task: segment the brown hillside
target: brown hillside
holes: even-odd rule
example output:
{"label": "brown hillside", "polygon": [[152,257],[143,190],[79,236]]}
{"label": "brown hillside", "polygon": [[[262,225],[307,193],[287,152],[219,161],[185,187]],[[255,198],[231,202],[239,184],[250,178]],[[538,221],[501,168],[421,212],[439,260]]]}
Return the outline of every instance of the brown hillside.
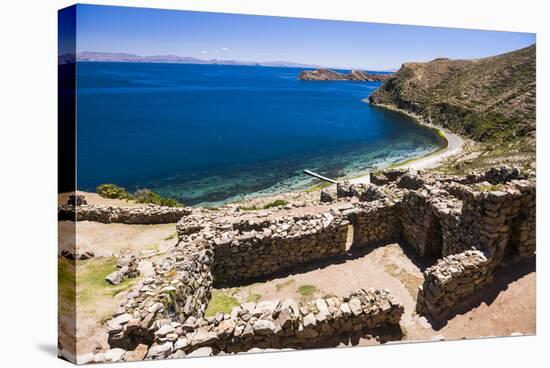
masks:
{"label": "brown hillside", "polygon": [[373,104],[382,104],[395,106],[405,110],[419,114],[429,121],[479,141],[512,141],[522,137],[534,137],[535,127],[536,77],[536,46],[532,45],[526,48],[496,56],[473,60],[460,60],[438,59],[424,63],[405,63],[396,74],[371,95],[369,101]]}

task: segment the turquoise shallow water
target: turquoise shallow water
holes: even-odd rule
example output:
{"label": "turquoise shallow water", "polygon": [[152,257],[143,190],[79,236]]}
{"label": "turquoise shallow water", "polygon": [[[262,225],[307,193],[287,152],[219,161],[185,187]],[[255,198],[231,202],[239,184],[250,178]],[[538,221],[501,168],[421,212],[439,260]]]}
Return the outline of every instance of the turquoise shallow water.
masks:
{"label": "turquoise shallow water", "polygon": [[82,190],[94,190],[98,184],[110,182],[124,186],[130,190],[146,187],[189,204],[216,204],[246,195],[259,195],[305,188],[317,182],[302,173],[304,168],[332,177],[350,176],[434,151],[439,145],[433,130],[414,124],[408,116],[375,107],[361,101],[372,93],[381,83],[340,81],[336,82],[298,81],[297,76],[302,69],[240,66],[118,63],[80,63],[77,67],[77,145],[78,187]]}

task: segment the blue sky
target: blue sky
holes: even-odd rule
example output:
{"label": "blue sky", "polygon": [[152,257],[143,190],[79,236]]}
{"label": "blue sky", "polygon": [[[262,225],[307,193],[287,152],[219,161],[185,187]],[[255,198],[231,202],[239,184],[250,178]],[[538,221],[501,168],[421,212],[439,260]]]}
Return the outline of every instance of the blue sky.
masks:
{"label": "blue sky", "polygon": [[248,61],[288,61],[342,68],[359,68],[373,70],[389,70],[398,68],[405,61],[427,61],[438,57],[461,58],[475,58],[494,55],[521,48],[535,43],[535,34],[524,33],[474,30],[338,21],[196,12],[139,8],[78,5],[77,18],[77,51],[125,52],[141,55],[162,55],[169,54],[207,59],[230,59]]}

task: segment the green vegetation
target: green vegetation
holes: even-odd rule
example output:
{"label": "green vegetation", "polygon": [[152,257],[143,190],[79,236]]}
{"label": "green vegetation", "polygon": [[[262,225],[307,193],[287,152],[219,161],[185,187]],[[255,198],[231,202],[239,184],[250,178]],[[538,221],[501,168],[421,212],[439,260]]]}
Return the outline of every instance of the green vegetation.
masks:
{"label": "green vegetation", "polygon": [[263,208],[264,209],[268,209],[270,208],[284,206],[288,204],[289,202],[285,200],[279,199],[278,199],[264,205]]}
{"label": "green vegetation", "polygon": [[304,285],[299,286],[297,290],[300,295],[305,298],[309,298],[313,296],[317,290],[317,287],[313,285],[306,284]]}
{"label": "green vegetation", "polygon": [[261,298],[261,294],[255,293],[249,293],[249,294],[246,300],[248,302],[258,302]]}
{"label": "green vegetation", "polygon": [[411,111],[428,121],[438,124],[454,132],[481,142],[499,145],[525,140],[533,143],[525,148],[534,152],[536,85],[536,46],[533,45],[519,50],[491,57],[474,60],[441,60],[424,63],[407,63],[398,71],[392,79],[385,83],[368,98],[371,103],[397,107]]}
{"label": "green vegetation", "polygon": [[156,243],[151,243],[153,244],[148,244],[146,247],[146,249],[151,251],[155,251],[159,249],[159,245]]}
{"label": "green vegetation", "polygon": [[260,208],[256,205],[248,206],[240,206],[240,209],[244,211],[254,211],[262,209],[269,209],[275,207],[285,206],[285,205],[289,204],[289,202],[285,200],[281,199],[277,199],[266,204]]}
{"label": "green vegetation", "polygon": [[112,184],[101,184],[96,189],[96,191],[101,197],[113,199],[118,199],[133,200],[138,203],[149,204],[154,204],[162,206],[175,207],[180,207],[184,205],[173,198],[166,198],[148,189],[141,189],[132,194],[126,191],[125,188]]}
{"label": "green vegetation", "polygon": [[112,297],[122,291],[126,290],[136,282],[138,278],[126,279],[118,285],[110,285],[105,279],[109,274],[117,270],[116,264],[117,262],[115,257],[107,257],[105,258],[96,258],[85,261],[77,261],[77,265],[78,271],[76,277],[76,286],[78,303],[84,303],[91,302],[102,297]]}
{"label": "green vegetation", "polygon": [[218,290],[213,290],[211,298],[205,313],[205,317],[215,316],[219,312],[230,313],[233,307],[239,306],[240,304],[236,298],[232,296],[228,295],[223,292]]}
{"label": "green vegetation", "polygon": [[173,239],[177,237],[177,232],[174,232],[164,238],[165,241],[168,241]]}
{"label": "green vegetation", "polygon": [[76,290],[75,261],[68,260],[63,257],[58,257],[58,294],[61,310],[68,315],[75,315]]}
{"label": "green vegetation", "polygon": [[113,199],[125,199],[127,200],[132,198],[132,195],[125,190],[125,188],[118,186],[114,184],[102,184],[96,187],[96,191],[101,197]]}
{"label": "green vegetation", "polygon": [[290,279],[286,281],[281,283],[276,284],[276,288],[278,292],[279,291],[286,287],[295,282],[295,280],[294,279]]}
{"label": "green vegetation", "polygon": [[307,189],[303,192],[309,193],[322,190],[323,189],[329,187],[332,183],[323,181],[322,183],[318,184]]}
{"label": "green vegetation", "polygon": [[502,189],[504,185],[500,184],[495,184],[497,185],[476,185],[476,189],[477,188],[481,191],[489,192],[492,191],[498,191]]}
{"label": "green vegetation", "polygon": [[171,198],[165,198],[154,192],[148,189],[140,189],[135,192],[133,196],[134,199],[137,203],[154,204],[162,206],[175,207],[180,207],[183,205],[176,200]]}

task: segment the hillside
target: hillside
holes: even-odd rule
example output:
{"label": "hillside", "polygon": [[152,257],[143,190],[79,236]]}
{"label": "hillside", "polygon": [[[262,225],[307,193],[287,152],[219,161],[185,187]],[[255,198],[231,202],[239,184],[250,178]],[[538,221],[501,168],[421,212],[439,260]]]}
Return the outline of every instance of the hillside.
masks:
{"label": "hillside", "polygon": [[397,72],[368,98],[372,104],[388,105],[418,114],[427,120],[457,133],[471,138],[478,142],[499,143],[514,142],[525,137],[530,141],[534,138],[535,130],[536,74],[536,46],[532,45],[526,48],[496,56],[473,60],[461,60],[439,59],[424,63],[413,62],[404,64]]}

